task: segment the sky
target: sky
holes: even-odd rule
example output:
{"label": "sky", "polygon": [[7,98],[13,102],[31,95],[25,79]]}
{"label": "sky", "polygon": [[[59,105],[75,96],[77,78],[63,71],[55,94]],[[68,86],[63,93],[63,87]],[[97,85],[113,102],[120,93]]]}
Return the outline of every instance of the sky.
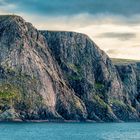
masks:
{"label": "sky", "polygon": [[140,60],[140,0],[0,0],[0,14],[15,14],[23,17],[27,21],[32,23],[37,29],[46,30],[56,30],[74,31],[87,34],[94,42],[112,58],[118,58],[133,59]]}

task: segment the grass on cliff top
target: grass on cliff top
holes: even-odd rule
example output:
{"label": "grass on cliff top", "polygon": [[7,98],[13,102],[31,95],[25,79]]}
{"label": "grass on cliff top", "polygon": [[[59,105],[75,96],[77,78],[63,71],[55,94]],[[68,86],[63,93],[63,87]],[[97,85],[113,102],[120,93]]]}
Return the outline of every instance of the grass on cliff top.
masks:
{"label": "grass on cliff top", "polygon": [[111,59],[114,64],[124,64],[135,63],[140,62],[140,60],[138,60],[126,59],[112,58]]}

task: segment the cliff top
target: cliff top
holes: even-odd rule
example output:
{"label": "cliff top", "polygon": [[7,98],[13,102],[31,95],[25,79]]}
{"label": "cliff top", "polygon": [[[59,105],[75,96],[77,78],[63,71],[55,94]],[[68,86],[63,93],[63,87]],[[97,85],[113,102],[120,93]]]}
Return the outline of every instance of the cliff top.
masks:
{"label": "cliff top", "polygon": [[115,58],[111,58],[112,62],[115,64],[128,64],[133,63],[131,64],[135,63],[139,63],[140,61],[140,60],[137,60],[127,59]]}
{"label": "cliff top", "polygon": [[7,19],[20,19],[24,20],[21,16],[15,15],[0,15],[0,20]]}

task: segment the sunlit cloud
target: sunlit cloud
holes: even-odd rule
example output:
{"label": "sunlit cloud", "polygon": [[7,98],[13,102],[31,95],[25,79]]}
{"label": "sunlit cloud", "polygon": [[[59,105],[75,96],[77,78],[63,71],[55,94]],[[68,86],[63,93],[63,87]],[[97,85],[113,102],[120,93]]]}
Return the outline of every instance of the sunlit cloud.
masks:
{"label": "sunlit cloud", "polygon": [[134,33],[127,32],[129,33],[125,32],[127,33],[123,33],[115,32],[117,33],[113,32],[105,32],[107,33],[103,33],[97,36],[97,37],[102,38],[113,38],[118,39],[122,41],[126,41],[131,39],[136,38],[136,34]]}

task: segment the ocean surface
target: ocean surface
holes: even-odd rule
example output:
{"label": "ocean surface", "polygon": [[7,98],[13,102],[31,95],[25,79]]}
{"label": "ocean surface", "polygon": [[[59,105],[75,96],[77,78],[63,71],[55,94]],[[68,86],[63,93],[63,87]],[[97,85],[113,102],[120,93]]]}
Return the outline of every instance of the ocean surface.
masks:
{"label": "ocean surface", "polygon": [[0,123],[0,140],[140,140],[140,123]]}

